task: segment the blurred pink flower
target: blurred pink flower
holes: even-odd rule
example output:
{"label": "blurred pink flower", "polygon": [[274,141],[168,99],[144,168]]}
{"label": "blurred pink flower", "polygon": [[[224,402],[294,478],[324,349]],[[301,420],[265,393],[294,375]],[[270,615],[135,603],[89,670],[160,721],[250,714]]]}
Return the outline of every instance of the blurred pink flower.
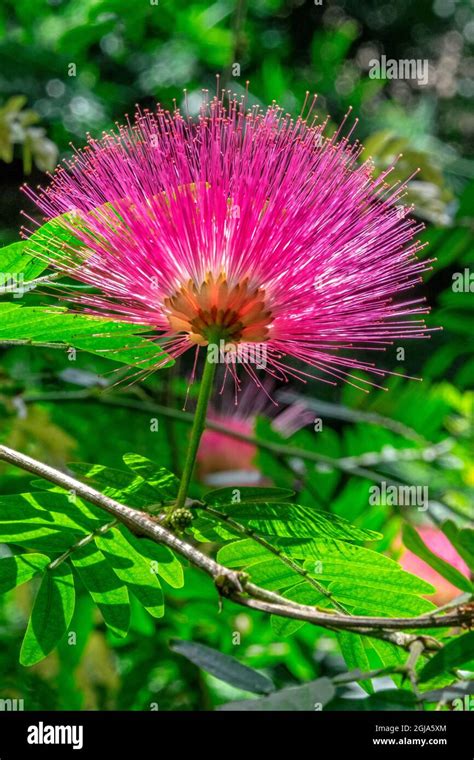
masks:
{"label": "blurred pink flower", "polygon": [[[217,486],[262,485],[262,477],[254,461],[257,454],[257,448],[254,444],[237,439],[222,432],[207,429],[203,434],[197,456],[197,465],[199,478],[209,485]],[[225,425],[228,430],[251,437],[254,433],[254,419],[243,419],[230,415],[216,415],[211,413],[208,419]]]}
{"label": "blurred pink flower", "polygon": [[[238,405],[231,403],[230,394],[224,390],[214,401],[208,417],[210,421],[218,423],[228,430],[247,437],[255,437],[257,416],[271,418],[271,427],[283,437],[288,437],[298,430],[314,421],[314,412],[310,411],[300,402],[280,407],[272,398],[275,391],[274,385],[268,381],[263,384],[263,389],[259,389],[252,383],[247,383],[242,392]],[[197,456],[197,466],[199,478],[210,486],[250,486],[271,484],[261,474],[256,462],[258,450],[255,444],[235,437],[224,432],[206,429],[202,436]]]}
{"label": "blurred pink flower", "polygon": [[[341,136],[341,128],[331,137],[324,137],[325,123],[318,125],[313,115],[314,100],[308,112],[294,120],[274,104],[264,112],[256,106],[246,112],[243,102],[230,101],[227,107],[216,97],[209,103],[205,99],[197,122],[176,111],[137,112],[135,121],[97,139],[89,138],[88,145],[56,170],[47,189],[39,191],[26,190],[48,219],[70,212],[59,221],[57,240],[44,236],[43,255],[53,267],[99,290],[97,294],[81,292],[63,297],[93,313],[151,326],[171,356],[222,340],[226,357],[229,344],[243,348],[257,344],[265,347],[265,370],[278,379],[308,374],[304,368],[289,368],[284,357],[300,360],[327,382],[377,383],[360,379],[355,371],[362,370],[375,380],[387,374],[374,363],[355,358],[358,351],[380,352],[395,341],[429,337],[421,315],[428,313],[423,299],[406,294],[419,284],[429,262],[417,259],[419,225],[400,202],[405,186],[390,186],[386,181],[392,167],[376,178],[371,161],[359,163],[362,147]],[[245,372],[257,379],[252,361],[241,364]],[[237,364],[229,362],[226,370],[237,380]],[[74,235],[76,243],[66,240],[65,230]]]}

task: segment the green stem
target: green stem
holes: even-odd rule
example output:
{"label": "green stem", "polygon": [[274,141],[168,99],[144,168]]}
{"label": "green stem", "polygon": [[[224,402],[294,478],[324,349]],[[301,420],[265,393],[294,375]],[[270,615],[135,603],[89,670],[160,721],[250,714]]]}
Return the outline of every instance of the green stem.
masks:
{"label": "green stem", "polygon": [[118,520],[114,518],[114,520],[104,525],[102,525],[96,530],[80,539],[79,541],[74,544],[62,554],[49,563],[48,568],[50,570],[56,569],[59,565],[70,557],[72,553],[86,546],[94,540],[98,536],[100,536],[107,532],[118,524]]}
{"label": "green stem", "polygon": [[215,361],[210,361],[210,351],[212,344],[210,343],[207,350],[205,364],[200,386],[196,409],[192,426],[190,440],[187,453],[179,488],[175,508],[183,507],[186,501],[189,487],[202,434],[205,428],[206,416],[209,401],[213,386],[213,383],[217,365]]}

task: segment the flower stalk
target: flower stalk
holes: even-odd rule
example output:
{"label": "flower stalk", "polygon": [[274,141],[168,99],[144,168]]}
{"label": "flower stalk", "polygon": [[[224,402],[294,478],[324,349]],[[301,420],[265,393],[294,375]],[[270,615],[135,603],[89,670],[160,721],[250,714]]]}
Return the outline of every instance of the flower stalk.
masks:
{"label": "flower stalk", "polygon": [[206,417],[209,402],[212,391],[217,364],[212,359],[212,354],[215,346],[210,342],[207,347],[205,364],[201,380],[198,398],[186,458],[175,505],[171,512],[184,506],[187,498],[189,487],[193,472],[201,438],[205,427]]}

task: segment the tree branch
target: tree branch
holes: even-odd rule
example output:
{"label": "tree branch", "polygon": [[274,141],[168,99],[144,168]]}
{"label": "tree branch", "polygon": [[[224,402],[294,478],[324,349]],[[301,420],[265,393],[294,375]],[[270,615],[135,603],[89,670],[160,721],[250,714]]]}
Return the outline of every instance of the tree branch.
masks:
{"label": "tree branch", "polygon": [[310,575],[309,572],[284,554],[282,550],[275,547],[265,539],[234,520],[232,517],[206,505],[199,507],[205,512],[232,527],[243,535],[250,538],[276,556],[293,571],[301,576],[321,594],[331,601],[335,609],[344,614],[346,611],[334,598],[331,592]]}
{"label": "tree branch", "polygon": [[[206,419],[205,425],[208,429],[268,451],[279,461],[290,467],[292,459],[299,459],[325,465],[344,472],[348,475],[368,479],[375,483],[398,487],[406,482],[397,475],[398,480],[367,467],[358,466],[351,458],[344,460],[293,446],[269,441],[239,432],[213,420]],[[132,399],[107,394],[97,389],[87,389],[87,390],[71,391],[43,392],[21,395],[24,404],[42,402],[72,402],[81,401],[119,408],[135,410],[145,414],[156,414],[192,425],[193,415],[185,411],[176,409],[152,402]],[[449,511],[465,519],[467,515],[453,505],[445,503],[442,493],[434,492],[431,488],[431,499],[436,499]],[[432,500],[429,504],[429,514],[435,525],[440,522],[432,508]],[[397,456],[402,450],[397,450]],[[433,444],[429,444],[429,450]]]}
{"label": "tree branch", "polygon": [[[206,419],[205,426],[210,430],[221,433],[236,440],[251,444],[268,451],[278,458],[298,458],[317,464],[321,464],[379,483],[383,481],[388,485],[400,485],[398,481],[367,468],[326,455],[289,445],[264,440],[251,435],[247,435],[218,422]],[[176,420],[192,424],[194,417],[191,413],[150,402],[108,395],[95,389],[77,391],[65,391],[25,394],[22,398],[25,404],[40,402],[69,402],[82,401],[120,408],[139,411],[145,414],[156,414]]]}
{"label": "tree branch", "polygon": [[99,492],[78,480],[43,463],[8,447],[0,445],[0,459],[75,493],[85,500],[104,510],[137,534],[169,547],[198,567],[211,577],[222,595],[243,606],[287,618],[296,619],[333,630],[355,631],[360,634],[388,640],[401,647],[408,648],[417,640],[421,640],[425,649],[439,648],[440,643],[428,636],[402,633],[404,629],[444,628],[455,626],[471,626],[474,622],[474,605],[462,604],[456,609],[441,614],[437,611],[417,617],[405,618],[390,618],[342,615],[338,613],[322,612],[314,607],[300,604],[253,584],[244,573],[234,571],[221,565],[166,528],[146,513],[131,508]]}
{"label": "tree branch", "polygon": [[106,511],[126,526],[133,532],[163,544],[176,551],[213,578],[227,574],[231,577],[235,577],[235,585],[237,589],[241,588],[237,573],[223,567],[159,524],[150,516],[143,512],[131,508],[116,501],[74,478],[28,456],[0,444],[0,459],[47,480],[67,490],[72,491],[85,500]]}

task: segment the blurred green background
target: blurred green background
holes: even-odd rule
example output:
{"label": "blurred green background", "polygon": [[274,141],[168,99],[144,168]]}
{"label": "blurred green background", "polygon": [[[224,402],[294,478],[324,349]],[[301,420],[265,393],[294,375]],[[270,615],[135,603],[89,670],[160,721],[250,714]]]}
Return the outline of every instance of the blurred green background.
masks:
{"label": "blurred green background", "polygon": [[[403,179],[420,169],[408,192],[417,216],[426,223],[424,256],[437,259],[423,289],[433,309],[430,325],[444,328],[421,346],[408,347],[401,363],[394,348],[387,353],[385,367],[424,377],[424,385],[394,377],[390,393],[372,392],[368,397],[349,388],[328,391],[316,383],[291,391],[332,404],[324,434],[318,437],[303,429],[291,437],[291,443],[337,457],[373,456],[379,472],[402,475],[408,482],[431,484],[441,516],[470,514],[474,474],[471,456],[474,365],[474,292],[453,292],[453,274],[474,270],[474,14],[469,0],[330,1],[272,0],[197,2],[178,0],[4,0],[0,9],[0,244],[18,239],[22,208],[32,212],[19,188],[25,180],[34,185],[48,180],[44,173],[70,152],[70,142],[82,145],[87,131],[97,136],[140,106],[181,104],[185,87],[192,111],[198,108],[203,87],[215,91],[217,72],[230,90],[242,94],[249,79],[249,102],[265,106],[273,100],[297,115],[308,91],[319,93],[317,113],[331,116],[330,129],[339,123],[350,105],[359,121],[356,132],[381,172],[402,152],[395,174]],[[277,637],[264,616],[245,614],[227,604],[220,615],[212,584],[190,569],[185,588],[169,595],[166,619],[154,621],[136,604],[130,636],[121,642],[107,634],[87,595],[82,596],[73,620],[79,643],[75,648],[62,643],[58,652],[28,671],[17,665],[19,642],[29,608],[31,589],[23,587],[1,603],[0,620],[2,695],[24,697],[28,709],[154,709],[204,709],[236,697],[236,693],[169,650],[170,637],[197,640],[237,656],[254,667],[267,669],[278,686],[290,685],[345,668],[332,636],[306,625],[292,638]],[[150,436],[148,415],[102,405],[94,398],[74,400],[74,393],[86,395],[97,387],[97,375],[112,369],[105,360],[80,354],[73,369],[59,352],[18,348],[1,351],[0,436],[9,444],[60,467],[73,459],[117,466],[124,451],[138,451],[178,470],[187,426],[165,420],[155,438]],[[366,512],[368,480],[314,469],[304,475],[325,508],[330,508],[358,524],[385,532],[379,548],[396,556],[400,516],[387,507],[377,512]],[[374,79],[369,76],[370,61],[381,57],[429,60],[429,83],[423,87],[413,81]],[[173,370],[130,392],[135,396],[181,408],[187,383]],[[260,454],[255,466],[278,485],[294,485],[291,476],[266,454]],[[30,478],[10,468],[1,468],[2,492],[28,490]],[[262,437],[278,436],[263,419],[256,425]],[[237,653],[231,637],[240,631],[242,642]],[[68,404],[53,402],[60,393],[69,394]]]}

